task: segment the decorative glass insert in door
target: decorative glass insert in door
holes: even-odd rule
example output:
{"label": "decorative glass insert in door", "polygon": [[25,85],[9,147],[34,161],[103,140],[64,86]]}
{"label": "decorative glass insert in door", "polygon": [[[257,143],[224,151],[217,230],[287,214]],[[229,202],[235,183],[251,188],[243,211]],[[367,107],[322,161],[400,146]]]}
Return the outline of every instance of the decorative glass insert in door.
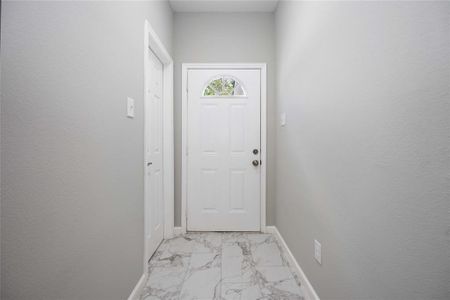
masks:
{"label": "decorative glass insert in door", "polygon": [[210,80],[206,86],[203,91],[203,96],[210,96],[215,97],[219,96],[225,97],[242,96],[246,96],[246,93],[241,83],[234,77],[225,75],[221,75]]}

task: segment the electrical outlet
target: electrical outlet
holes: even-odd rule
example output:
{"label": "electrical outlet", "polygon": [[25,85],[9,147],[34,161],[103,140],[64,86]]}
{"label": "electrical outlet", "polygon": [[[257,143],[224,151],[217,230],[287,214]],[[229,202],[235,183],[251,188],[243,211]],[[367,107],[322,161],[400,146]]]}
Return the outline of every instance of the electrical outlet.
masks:
{"label": "electrical outlet", "polygon": [[284,113],[280,113],[280,124],[282,127],[286,126],[286,113],[282,112]]}
{"label": "electrical outlet", "polygon": [[316,240],[314,240],[314,257],[316,261],[320,264],[321,264],[321,244]]}
{"label": "electrical outlet", "polygon": [[127,99],[127,117],[130,118],[134,118],[135,114],[135,108],[134,99],[133,99],[129,97]]}

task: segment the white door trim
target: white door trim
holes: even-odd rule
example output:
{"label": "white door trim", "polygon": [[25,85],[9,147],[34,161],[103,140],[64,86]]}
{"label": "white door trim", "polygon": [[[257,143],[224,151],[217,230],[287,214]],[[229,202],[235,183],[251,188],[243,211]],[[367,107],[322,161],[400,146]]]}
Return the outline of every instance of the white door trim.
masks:
{"label": "white door trim", "polygon": [[260,193],[261,197],[261,211],[260,213],[261,231],[266,233],[266,177],[267,157],[266,153],[267,147],[267,90],[266,63],[190,63],[183,63],[182,66],[182,176],[181,181],[182,179],[181,228],[182,232],[185,233],[187,228],[186,221],[187,214],[186,210],[187,198],[187,134],[188,115],[187,104],[188,95],[187,91],[188,83],[188,71],[194,69],[255,69],[260,70],[261,78],[261,120],[261,185],[261,189]]}
{"label": "white door trim", "polygon": [[[146,159],[145,154],[145,147],[147,138],[147,134],[145,128],[148,121],[145,117],[147,98],[147,85],[149,74],[147,74],[148,54],[150,48],[163,64],[163,173],[164,223],[164,238],[169,238],[173,236],[174,218],[174,152],[173,105],[173,60],[149,22],[145,19],[144,30],[144,115],[144,155],[142,164],[144,175],[144,205],[146,205],[146,196],[148,192],[146,187],[145,180],[146,177],[145,166]],[[144,273],[147,272],[148,263],[145,258],[146,249],[144,249]],[[146,235],[144,231],[144,246]],[[145,214],[144,219],[150,218]],[[145,213],[148,210],[144,208]]]}

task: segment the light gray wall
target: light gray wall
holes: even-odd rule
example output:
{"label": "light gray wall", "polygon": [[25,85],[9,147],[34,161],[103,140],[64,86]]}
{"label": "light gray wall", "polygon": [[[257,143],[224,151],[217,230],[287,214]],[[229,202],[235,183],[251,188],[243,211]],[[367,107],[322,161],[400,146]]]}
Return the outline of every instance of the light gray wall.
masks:
{"label": "light gray wall", "polygon": [[[2,210],[1,271],[2,299],[126,299],[143,273],[143,232],[144,228],[143,181],[143,38],[144,21],[147,17],[171,52],[172,13],[167,2],[94,2],[66,1],[62,2],[3,2],[1,24],[2,97],[1,134],[1,190]],[[127,95],[137,100],[136,119],[125,118]]]}
{"label": "light gray wall", "polygon": [[[450,186],[449,181],[450,155],[450,2],[306,2],[296,3],[282,1],[276,14],[277,54],[277,112],[287,112],[287,126],[277,129],[277,167],[276,224],[303,269],[322,299],[449,299],[450,266],[449,233]],[[322,242],[322,266],[313,261],[313,239]]]}
{"label": "light gray wall", "polygon": [[175,225],[179,227],[181,220],[181,63],[236,63],[267,62],[268,82],[268,162],[267,168],[268,176],[267,199],[267,224],[274,224],[274,199],[275,191],[274,187],[275,155],[274,117],[275,101],[275,52],[274,15],[270,13],[176,13],[174,17],[174,58],[175,62],[174,79],[175,149]]}
{"label": "light gray wall", "polygon": [[[1,84],[2,84],[1,77],[1,58],[0,60],[0,168],[1,166],[1,120],[1,105],[2,101]],[[2,233],[1,226],[1,170],[0,173],[0,269],[1,267],[1,231]],[[1,11],[2,5],[2,1],[0,0],[0,42],[1,40],[1,17],[2,13]],[[1,269],[0,271],[0,299],[1,297]],[[0,56],[1,54],[1,42],[0,44]]]}

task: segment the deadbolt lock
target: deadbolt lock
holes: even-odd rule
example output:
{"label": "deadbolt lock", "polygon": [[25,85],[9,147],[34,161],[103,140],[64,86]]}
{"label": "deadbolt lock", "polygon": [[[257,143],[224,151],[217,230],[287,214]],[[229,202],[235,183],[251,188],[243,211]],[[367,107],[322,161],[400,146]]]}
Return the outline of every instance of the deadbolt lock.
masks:
{"label": "deadbolt lock", "polygon": [[259,153],[258,149],[254,149],[253,152],[253,154],[257,155]]}
{"label": "deadbolt lock", "polygon": [[258,166],[259,164],[259,160],[253,160],[252,162],[253,166]]}

